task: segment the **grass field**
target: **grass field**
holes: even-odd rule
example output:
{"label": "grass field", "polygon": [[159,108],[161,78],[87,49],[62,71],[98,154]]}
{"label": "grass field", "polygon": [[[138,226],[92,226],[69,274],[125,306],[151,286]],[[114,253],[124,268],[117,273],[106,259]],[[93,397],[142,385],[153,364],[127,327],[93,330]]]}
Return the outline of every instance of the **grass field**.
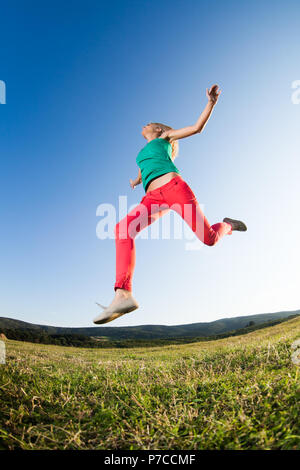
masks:
{"label": "grass field", "polygon": [[142,449],[146,450],[255,449],[300,449],[299,402],[300,394],[299,369],[291,360],[291,343],[300,337],[300,317],[284,323],[244,335],[219,340],[172,346],[126,349],[86,349],[7,341],[6,365],[0,365],[0,384],[1,404],[0,429],[1,449]]}

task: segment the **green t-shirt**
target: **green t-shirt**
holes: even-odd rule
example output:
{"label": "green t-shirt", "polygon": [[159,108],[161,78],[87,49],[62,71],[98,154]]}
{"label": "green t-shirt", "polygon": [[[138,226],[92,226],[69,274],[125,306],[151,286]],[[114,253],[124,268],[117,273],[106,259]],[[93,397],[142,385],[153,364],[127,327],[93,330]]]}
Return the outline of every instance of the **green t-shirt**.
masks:
{"label": "green t-shirt", "polygon": [[142,177],[142,181],[145,192],[147,188],[147,184],[154,178],[169,172],[175,172],[179,173],[178,168],[174,164],[171,157],[172,155],[172,147],[170,142],[163,138],[156,138],[147,143],[141,150],[138,154],[136,160],[137,165],[140,167]]}

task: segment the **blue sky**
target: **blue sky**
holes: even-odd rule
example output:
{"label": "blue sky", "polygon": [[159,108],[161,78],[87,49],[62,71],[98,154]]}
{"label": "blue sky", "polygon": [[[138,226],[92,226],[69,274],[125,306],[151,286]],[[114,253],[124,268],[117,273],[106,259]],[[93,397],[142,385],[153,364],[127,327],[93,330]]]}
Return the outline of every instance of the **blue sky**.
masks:
{"label": "blue sky", "polygon": [[127,196],[128,206],[138,204],[145,193],[141,185],[132,191],[128,180],[137,176],[136,154],[147,143],[141,135],[141,127],[151,121],[159,121],[178,129],[195,123],[206,104],[205,89],[216,82],[223,92],[203,133],[179,141],[179,154],[175,163],[181,175],[194,191],[211,225],[226,217],[241,218],[248,226],[247,233],[234,233],[215,246],[193,251],[185,250],[186,240],[138,238],[136,242],[136,267],[133,280],[133,293],[140,305],[139,309],[113,322],[108,326],[152,324],[170,325],[215,320],[219,318],[300,308],[299,289],[300,250],[299,246],[300,106],[292,102],[292,82],[299,79],[300,5],[298,1],[202,1],[198,0],[82,1],[14,1],[1,5],[1,23],[0,79],[6,83],[6,104],[0,106],[0,137],[1,172],[0,197],[1,231],[0,315],[36,323],[66,326],[90,326],[98,311],[95,300],[107,306],[113,298],[115,277],[115,243],[113,239],[100,240],[96,235],[98,205],[106,202],[118,208],[119,196]]}

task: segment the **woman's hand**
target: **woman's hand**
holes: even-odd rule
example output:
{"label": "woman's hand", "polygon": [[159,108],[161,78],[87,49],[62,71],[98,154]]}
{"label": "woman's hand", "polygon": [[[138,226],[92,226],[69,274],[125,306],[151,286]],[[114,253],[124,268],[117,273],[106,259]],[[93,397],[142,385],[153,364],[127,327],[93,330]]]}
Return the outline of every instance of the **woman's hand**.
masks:
{"label": "woman's hand", "polygon": [[218,99],[221,92],[221,90],[218,90],[218,84],[217,86],[216,84],[212,86],[209,91],[206,88],[206,95],[209,101],[213,103],[214,104],[216,104]]}
{"label": "woman's hand", "polygon": [[130,185],[132,189],[133,189],[142,182],[141,170],[139,169],[138,177],[134,180],[130,179]]}

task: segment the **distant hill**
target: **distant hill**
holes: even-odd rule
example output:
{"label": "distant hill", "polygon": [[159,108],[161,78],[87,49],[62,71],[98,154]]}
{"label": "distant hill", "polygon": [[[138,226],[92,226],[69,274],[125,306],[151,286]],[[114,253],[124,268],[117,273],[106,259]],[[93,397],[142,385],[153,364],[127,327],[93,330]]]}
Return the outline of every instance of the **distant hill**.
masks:
{"label": "distant hill", "polygon": [[171,326],[161,325],[147,325],[120,327],[86,327],[77,328],[59,327],[33,324],[10,318],[0,317],[0,331],[6,329],[29,330],[33,330],[40,333],[44,332],[50,335],[82,335],[92,337],[100,336],[112,340],[137,339],[150,339],[190,337],[207,337],[226,333],[230,331],[241,329],[247,327],[251,321],[256,325],[264,323],[272,320],[285,319],[292,315],[300,315],[300,310],[294,311],[286,311],[235,317],[231,318],[225,318],[211,322],[195,323]]}

